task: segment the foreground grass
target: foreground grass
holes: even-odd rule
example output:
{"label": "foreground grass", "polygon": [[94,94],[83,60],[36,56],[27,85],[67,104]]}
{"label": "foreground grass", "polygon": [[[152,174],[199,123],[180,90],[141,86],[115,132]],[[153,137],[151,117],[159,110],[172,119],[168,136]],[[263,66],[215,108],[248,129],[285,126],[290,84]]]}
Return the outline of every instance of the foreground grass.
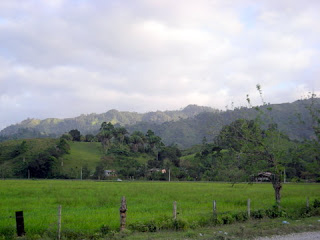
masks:
{"label": "foreground grass", "polygon": [[205,240],[210,239],[214,240],[215,239],[225,240],[232,239],[254,239],[258,237],[277,235],[282,235],[294,233],[313,231],[320,231],[320,217],[312,217],[296,220],[289,220],[289,224],[283,224],[282,222],[289,219],[282,218],[274,219],[251,220],[244,223],[238,223],[213,227],[207,227],[194,229],[190,229],[186,231],[163,231],[152,233],[137,233],[117,234],[110,238],[118,239],[122,238],[130,240],[151,239],[159,240],[170,239],[175,239],[177,240],[182,239],[186,240],[191,239],[200,239]]}
{"label": "foreground grass", "polygon": [[[127,224],[129,225],[171,218],[172,214],[172,201],[178,201],[178,218],[183,220],[191,226],[198,226],[197,223],[212,217],[212,201],[217,200],[217,208],[220,213],[225,212],[233,213],[246,210],[246,202],[250,197],[252,210],[271,208],[273,204],[273,190],[271,184],[237,184],[233,187],[228,183],[183,182],[107,182],[85,181],[55,180],[6,180],[0,182],[0,196],[1,200],[0,207],[0,236],[15,231],[15,222],[14,215],[15,211],[24,210],[26,234],[44,234],[48,232],[56,232],[57,226],[57,206],[62,204],[62,229],[64,233],[78,233],[93,234],[100,231],[102,225],[106,225],[111,230],[117,230],[119,226],[119,209],[121,196],[126,196],[128,209]],[[320,196],[320,184],[287,184],[283,187],[282,196],[282,206],[287,212],[294,211],[305,206],[306,196],[312,201]]]}

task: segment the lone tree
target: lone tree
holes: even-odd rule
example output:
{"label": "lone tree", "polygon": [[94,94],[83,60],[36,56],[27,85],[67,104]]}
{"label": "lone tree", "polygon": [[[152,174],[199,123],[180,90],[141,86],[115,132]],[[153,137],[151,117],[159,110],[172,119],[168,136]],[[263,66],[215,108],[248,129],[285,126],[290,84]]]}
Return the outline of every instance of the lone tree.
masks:
{"label": "lone tree", "polygon": [[[258,172],[265,171],[271,172],[270,179],[275,192],[275,196],[276,204],[279,205],[281,198],[282,180],[283,166],[289,154],[288,153],[292,143],[289,138],[279,131],[270,114],[272,110],[263,100],[260,85],[256,85],[264,105],[254,108],[259,112],[255,120],[248,120],[240,119],[223,128],[216,140],[216,144],[221,147],[229,149],[229,151],[234,151],[240,164],[239,164],[246,172],[248,176]],[[247,100],[250,106],[252,107],[248,95]]]}
{"label": "lone tree", "polygon": [[281,177],[283,170],[283,165],[286,160],[290,146],[290,142],[288,138],[279,131],[276,126],[270,125],[265,129],[263,129],[259,121],[255,120],[249,120],[239,119],[229,125],[224,127],[216,140],[217,145],[234,152],[242,168],[245,169],[247,175],[251,175],[258,172],[264,171],[268,171],[272,173],[270,177],[275,193],[275,199],[277,204],[280,204],[281,197],[282,181]]}

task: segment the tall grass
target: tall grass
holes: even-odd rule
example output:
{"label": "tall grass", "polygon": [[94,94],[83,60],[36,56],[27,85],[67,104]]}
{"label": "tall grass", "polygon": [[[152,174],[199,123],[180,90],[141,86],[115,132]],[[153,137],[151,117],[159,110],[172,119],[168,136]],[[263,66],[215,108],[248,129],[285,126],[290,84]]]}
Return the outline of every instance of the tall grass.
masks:
{"label": "tall grass", "polygon": [[[218,212],[237,212],[246,210],[246,201],[250,197],[252,209],[265,209],[271,207],[274,202],[274,194],[271,184],[237,184],[233,186],[226,183],[192,182],[109,182],[87,181],[57,180],[5,180],[0,182],[0,235],[9,230],[14,231],[15,225],[14,212],[24,210],[26,232],[41,234],[49,230],[55,231],[57,223],[57,206],[62,204],[62,229],[77,232],[93,233],[99,230],[102,225],[107,225],[112,229],[117,229],[119,225],[119,210],[121,196],[126,196],[128,209],[127,216],[127,223],[129,224],[157,219],[165,216],[172,217],[172,201],[178,201],[178,217],[188,222],[197,221],[204,217],[212,215],[212,201],[216,199]],[[307,195],[312,200],[320,197],[320,184],[287,184],[283,187],[282,196],[282,207],[290,209],[301,207],[305,203]]]}

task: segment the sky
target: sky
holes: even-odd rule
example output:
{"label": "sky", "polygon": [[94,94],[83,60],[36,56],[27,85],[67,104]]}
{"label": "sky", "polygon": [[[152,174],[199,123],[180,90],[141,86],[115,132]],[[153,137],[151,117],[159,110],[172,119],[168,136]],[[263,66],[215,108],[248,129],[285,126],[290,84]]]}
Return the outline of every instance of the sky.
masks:
{"label": "sky", "polygon": [[140,112],[180,109],[190,104],[194,104],[222,109],[232,106],[246,106],[246,96],[248,93],[253,104],[261,104],[256,87],[257,83],[261,85],[265,102],[273,103],[293,102],[306,96],[309,92],[320,93],[320,42],[320,0],[314,0],[159,0],[0,0],[0,129],[28,118],[59,118],[74,117],[81,114],[100,113],[113,109]]}

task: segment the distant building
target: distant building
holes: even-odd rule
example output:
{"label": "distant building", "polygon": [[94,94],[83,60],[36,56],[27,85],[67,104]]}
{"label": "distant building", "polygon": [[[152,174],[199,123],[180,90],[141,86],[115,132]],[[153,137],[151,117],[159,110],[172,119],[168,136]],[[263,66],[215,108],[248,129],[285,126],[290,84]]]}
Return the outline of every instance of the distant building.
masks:
{"label": "distant building", "polygon": [[104,170],[104,175],[105,177],[109,177],[116,176],[116,171],[114,170]]}
{"label": "distant building", "polygon": [[272,173],[270,172],[263,172],[259,173],[254,177],[256,182],[269,182],[271,179]]}
{"label": "distant building", "polygon": [[164,174],[166,173],[166,169],[154,168],[150,169],[149,168],[149,172],[151,173],[158,172],[162,172],[160,173]]}

